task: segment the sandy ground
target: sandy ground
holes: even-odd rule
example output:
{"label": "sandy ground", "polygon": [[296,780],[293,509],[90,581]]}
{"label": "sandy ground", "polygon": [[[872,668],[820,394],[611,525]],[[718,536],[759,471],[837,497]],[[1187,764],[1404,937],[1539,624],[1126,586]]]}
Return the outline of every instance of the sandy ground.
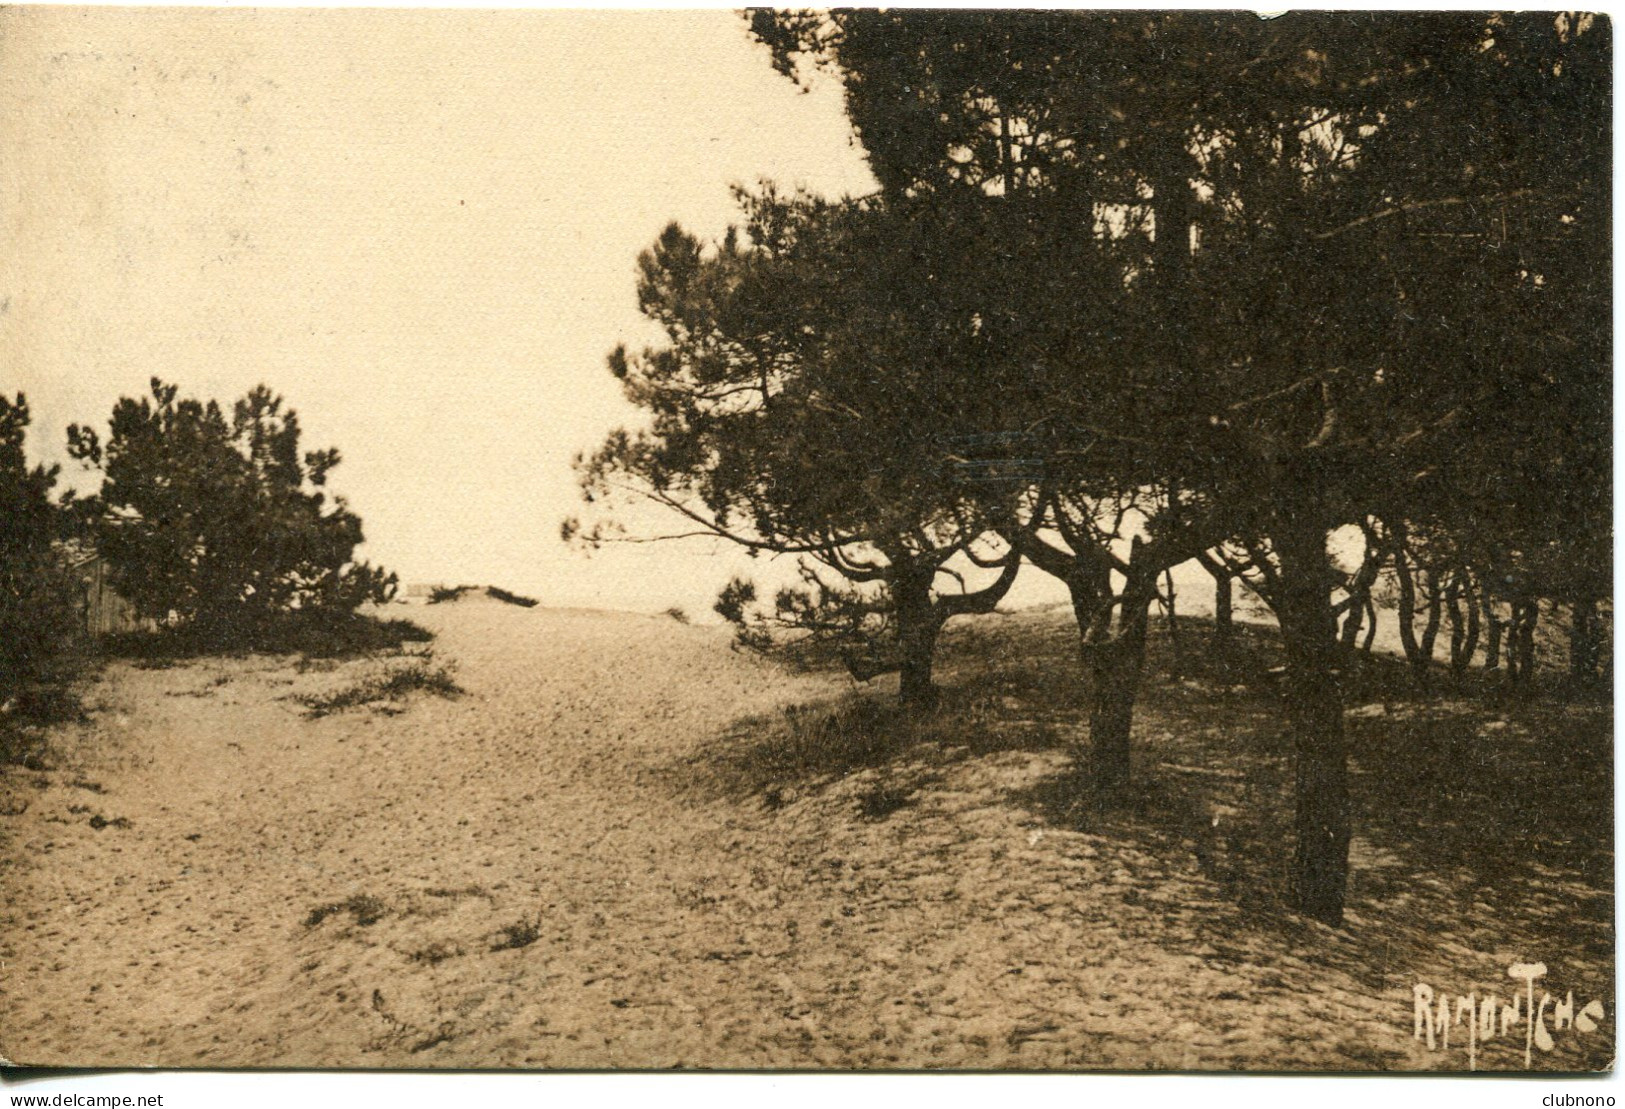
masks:
{"label": "sandy ground", "polygon": [[[1430,1051],[1413,1036],[1412,974],[1361,962],[1358,942],[1314,925],[1259,932],[1187,854],[1046,821],[1024,797],[1065,764],[1064,751],[1000,746],[919,749],[903,760],[765,796],[730,780],[715,758],[739,720],[838,695],[850,684],[835,675],[794,675],[729,650],[725,631],[635,615],[525,609],[474,601],[411,611],[439,634],[434,657],[452,661],[467,695],[306,719],[290,695],[335,688],[391,664],[377,658],[303,669],[290,659],[199,660],[157,670],[113,663],[89,695],[90,721],[59,730],[45,768],[0,767],[0,1055],[23,1064],[318,1067],[461,1067],[1465,1069],[1466,1050]],[[1518,953],[1487,944],[1439,967],[1444,987],[1510,990],[1503,963]],[[1479,1047],[1479,1066],[1521,1067],[1524,1033]],[[1570,1031],[1536,1067],[1599,1065]],[[1358,861],[1381,869],[1372,845]]]}

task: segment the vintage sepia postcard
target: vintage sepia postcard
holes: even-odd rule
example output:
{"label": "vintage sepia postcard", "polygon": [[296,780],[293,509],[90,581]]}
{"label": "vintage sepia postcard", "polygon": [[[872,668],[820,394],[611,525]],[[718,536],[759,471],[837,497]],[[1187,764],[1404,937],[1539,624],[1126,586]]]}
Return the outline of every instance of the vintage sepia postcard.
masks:
{"label": "vintage sepia postcard", "polygon": [[12,1067],[575,1070],[1596,1073],[1614,1062],[1612,23],[1594,13],[935,9],[607,11],[20,7],[0,8],[0,1057]]}

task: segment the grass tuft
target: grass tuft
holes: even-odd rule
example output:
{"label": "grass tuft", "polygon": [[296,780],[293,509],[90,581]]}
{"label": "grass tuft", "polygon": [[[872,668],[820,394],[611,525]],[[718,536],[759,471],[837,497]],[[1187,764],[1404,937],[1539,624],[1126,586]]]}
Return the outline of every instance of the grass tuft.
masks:
{"label": "grass tuft", "polygon": [[539,920],[522,919],[504,926],[500,931],[499,938],[493,944],[491,951],[511,950],[526,947],[536,942],[540,937]]}
{"label": "grass tuft", "polygon": [[450,959],[462,956],[465,952],[460,946],[444,941],[436,941],[421,949],[411,952],[408,956],[409,961],[421,963],[433,966]]}
{"label": "grass tuft", "polygon": [[304,921],[305,927],[312,928],[318,926],[331,916],[348,912],[357,926],[369,926],[381,920],[388,910],[387,905],[379,898],[366,894],[356,894],[346,899],[313,908]]}
{"label": "grass tuft", "polygon": [[484,887],[477,884],[471,884],[463,887],[431,887],[424,891],[427,896],[454,900],[466,897],[486,897],[490,896],[488,892]]}
{"label": "grass tuft", "polygon": [[406,665],[369,677],[331,693],[301,695],[294,699],[305,708],[307,718],[315,719],[364,705],[402,700],[412,693],[423,692],[454,699],[467,692],[453,680],[450,667],[445,665],[431,666],[428,656],[419,656]]}
{"label": "grass tuft", "polygon": [[893,813],[907,806],[911,800],[911,795],[908,790],[887,786],[878,786],[859,795],[857,799],[860,817],[869,822],[878,822],[884,820]]}

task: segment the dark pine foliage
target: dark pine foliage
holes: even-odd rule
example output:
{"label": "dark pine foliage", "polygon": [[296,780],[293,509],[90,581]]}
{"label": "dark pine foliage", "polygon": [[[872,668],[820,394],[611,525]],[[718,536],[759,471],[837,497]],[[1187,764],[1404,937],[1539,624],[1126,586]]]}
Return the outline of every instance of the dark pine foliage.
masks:
{"label": "dark pine foliage", "polygon": [[229,415],[215,402],[178,398],[177,387],[153,379],[150,397],[121,399],[114,408],[105,452],[95,431],[77,426],[69,428],[70,449],[78,458],[101,465],[104,478],[91,523],[95,545],[108,562],[116,588],[147,618],[193,629],[193,635],[228,643],[254,627],[297,612],[308,618],[353,612],[362,603],[387,601],[395,591],[396,577],[352,557],[363,538],[360,519],[340,497],[329,500],[325,482],[341,458],[336,450],[299,452],[300,426],[295,412],[263,385],[235,403]]}
{"label": "dark pine foliage", "polygon": [[69,517],[50,497],[57,477],[56,467],[28,466],[23,448],[30,415],[25,396],[19,394],[14,401],[0,395],[0,704],[7,704],[37,682],[58,676],[79,629],[79,599],[59,541],[67,536]]}

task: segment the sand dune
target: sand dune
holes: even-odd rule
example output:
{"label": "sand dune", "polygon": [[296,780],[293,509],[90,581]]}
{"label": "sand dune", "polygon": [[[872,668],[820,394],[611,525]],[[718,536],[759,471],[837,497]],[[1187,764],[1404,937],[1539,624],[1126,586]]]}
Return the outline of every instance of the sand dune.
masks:
{"label": "sand dune", "polygon": [[1182,902],[1190,864],[1041,823],[1010,797],[1063,763],[1061,750],[945,751],[887,773],[910,775],[911,806],[863,818],[881,772],[861,769],[819,789],[761,800],[713,780],[709,753],[732,722],[845,690],[844,677],[792,674],[730,650],[725,632],[652,617],[479,604],[416,609],[467,695],[307,719],[291,696],[334,688],[390,664],[373,658],[325,669],[269,657],[188,662],[159,670],[113,663],[91,693],[91,721],[61,730],[46,769],[4,768],[0,1054],[25,1064],[323,1067],[1439,1067],[1410,1035],[1407,983],[1317,968],[1314,935],[1270,949],[1216,951],[1206,915],[1223,931],[1225,908]]}

